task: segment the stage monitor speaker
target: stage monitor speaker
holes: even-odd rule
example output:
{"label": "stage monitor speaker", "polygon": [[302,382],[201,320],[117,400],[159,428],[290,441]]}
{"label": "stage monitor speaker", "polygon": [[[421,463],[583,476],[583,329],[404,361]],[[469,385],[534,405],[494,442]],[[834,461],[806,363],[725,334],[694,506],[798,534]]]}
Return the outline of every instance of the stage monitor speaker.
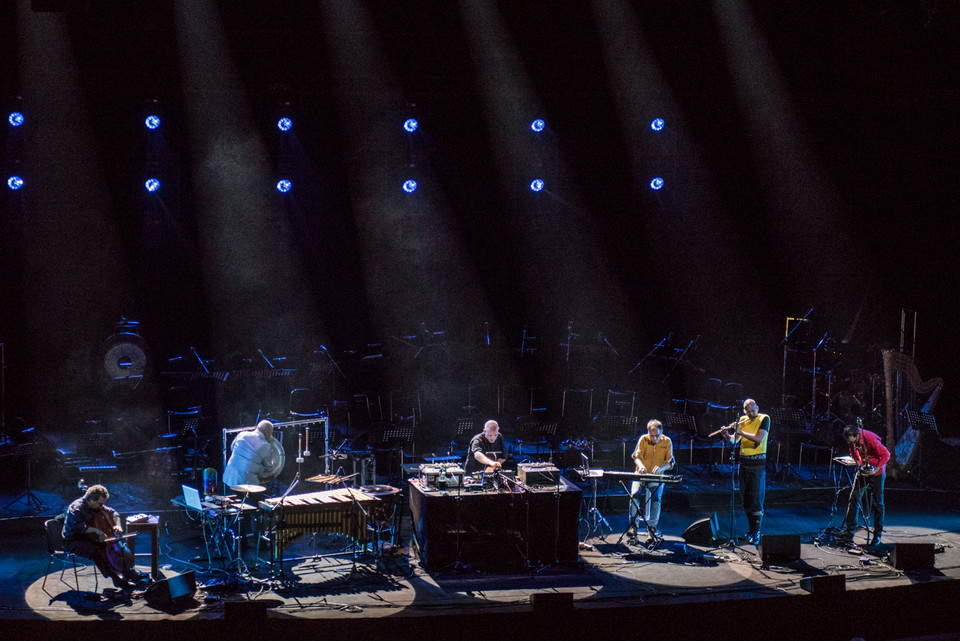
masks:
{"label": "stage monitor speaker", "polygon": [[715,512],[712,517],[699,520],[691,524],[682,534],[682,538],[689,544],[705,546],[713,544],[717,540],[718,524],[718,518]]}
{"label": "stage monitor speaker", "polygon": [[554,593],[544,592],[537,592],[530,595],[531,605],[535,611],[557,612],[562,611],[572,610],[574,602],[572,592],[558,592]]}
{"label": "stage monitor speaker", "polygon": [[935,548],[933,543],[896,543],[891,554],[891,561],[894,567],[899,570],[909,571],[918,570],[930,570],[934,569],[934,564]]}
{"label": "stage monitor speaker", "polygon": [[785,565],[800,560],[800,540],[799,535],[761,535],[761,540],[759,546],[759,551],[762,563],[765,565]]}
{"label": "stage monitor speaker", "polygon": [[832,575],[818,575],[800,578],[800,587],[804,590],[815,595],[831,595],[845,592],[845,575],[841,574],[836,574]]}
{"label": "stage monitor speaker", "polygon": [[194,571],[189,571],[182,574],[158,581],[148,587],[144,594],[145,601],[153,607],[161,609],[186,605],[193,601],[196,590],[196,583]]}

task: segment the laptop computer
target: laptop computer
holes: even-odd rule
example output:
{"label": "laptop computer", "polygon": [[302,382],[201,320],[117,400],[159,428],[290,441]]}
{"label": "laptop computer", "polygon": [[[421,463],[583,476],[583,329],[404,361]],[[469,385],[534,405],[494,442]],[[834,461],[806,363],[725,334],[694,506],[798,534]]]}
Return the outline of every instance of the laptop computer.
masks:
{"label": "laptop computer", "polygon": [[190,508],[202,511],[204,507],[201,501],[199,489],[183,484],[181,486],[183,494],[185,505]]}

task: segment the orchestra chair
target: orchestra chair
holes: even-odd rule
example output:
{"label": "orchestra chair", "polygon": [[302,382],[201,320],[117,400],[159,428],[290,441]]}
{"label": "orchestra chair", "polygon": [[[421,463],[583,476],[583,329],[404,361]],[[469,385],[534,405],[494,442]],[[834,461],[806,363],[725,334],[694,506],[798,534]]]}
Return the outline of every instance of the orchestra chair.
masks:
{"label": "orchestra chair", "polygon": [[[64,573],[69,562],[72,566],[75,577],[76,591],[80,592],[79,580],[77,568],[76,554],[63,550],[63,540],[62,531],[65,519],[60,517],[44,521],[44,533],[49,559],[41,589],[50,596],[55,596],[44,589],[53,560],[61,561],[60,581],[69,587],[73,587],[64,578]],[[95,583],[94,592],[98,591],[99,584],[98,579],[98,572],[95,565],[91,564],[94,573]]]}
{"label": "orchestra chair", "polygon": [[619,391],[608,389],[606,402],[605,415],[610,416],[635,416],[636,395],[636,391]]}
{"label": "orchestra chair", "polygon": [[316,396],[313,390],[309,388],[297,388],[290,391],[288,410],[290,418],[294,421],[312,418],[316,418],[321,415],[321,411],[316,400]]}

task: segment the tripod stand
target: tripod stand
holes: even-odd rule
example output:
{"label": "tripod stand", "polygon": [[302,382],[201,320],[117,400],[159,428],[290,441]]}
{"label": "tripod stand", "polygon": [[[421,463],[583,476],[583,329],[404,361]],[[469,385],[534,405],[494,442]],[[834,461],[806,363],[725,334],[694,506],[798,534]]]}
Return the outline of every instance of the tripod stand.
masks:
{"label": "tripod stand", "polygon": [[12,453],[3,458],[12,458],[21,457],[25,458],[27,470],[26,485],[26,490],[3,508],[6,510],[18,503],[23,502],[27,505],[24,513],[28,513],[40,512],[42,508],[47,507],[32,491],[32,467],[33,451],[35,443],[25,443],[17,446]]}
{"label": "tripod stand", "polygon": [[605,541],[605,535],[603,531],[604,526],[608,532],[612,532],[612,528],[609,523],[599,510],[597,506],[598,488],[598,478],[603,475],[601,470],[591,470],[586,466],[578,472],[582,477],[590,481],[592,489],[592,496],[589,502],[587,516],[580,519],[586,526],[586,533],[583,539],[580,543],[581,547],[585,546],[587,542],[596,532],[600,539]]}

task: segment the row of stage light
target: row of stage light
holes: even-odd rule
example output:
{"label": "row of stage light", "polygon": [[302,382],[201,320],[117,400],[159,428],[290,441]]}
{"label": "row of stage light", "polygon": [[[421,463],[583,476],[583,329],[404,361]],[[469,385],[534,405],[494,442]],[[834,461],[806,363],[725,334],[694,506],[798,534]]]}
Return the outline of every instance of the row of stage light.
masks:
{"label": "row of stage light", "polygon": [[[25,187],[24,178],[15,174],[6,177],[6,186],[14,192]],[[7,120],[11,128],[21,128],[26,122],[24,114],[18,111],[13,111],[8,116]],[[158,177],[149,177],[144,184],[144,190],[152,193],[157,192],[161,189],[162,183]],[[402,125],[404,131],[411,136],[420,129],[420,124],[415,118],[407,118]],[[148,115],[144,121],[144,126],[151,130],[158,130],[162,123],[161,118],[157,115]],[[293,182],[288,178],[280,178],[274,187],[278,192],[287,193],[293,189]],[[293,120],[288,117],[282,117],[277,121],[276,126],[278,130],[284,133],[290,132],[293,128]],[[407,178],[402,182],[401,189],[408,194],[416,192],[419,186],[417,181],[412,178]],[[536,118],[530,122],[530,130],[536,134],[542,133],[546,128],[545,120]],[[547,187],[544,178],[534,178],[529,185],[529,189],[534,192],[541,192]],[[662,132],[666,126],[663,118],[657,117],[650,122],[650,129],[655,132]],[[650,189],[657,191],[662,189],[665,183],[662,177],[656,176],[648,182]]]}

